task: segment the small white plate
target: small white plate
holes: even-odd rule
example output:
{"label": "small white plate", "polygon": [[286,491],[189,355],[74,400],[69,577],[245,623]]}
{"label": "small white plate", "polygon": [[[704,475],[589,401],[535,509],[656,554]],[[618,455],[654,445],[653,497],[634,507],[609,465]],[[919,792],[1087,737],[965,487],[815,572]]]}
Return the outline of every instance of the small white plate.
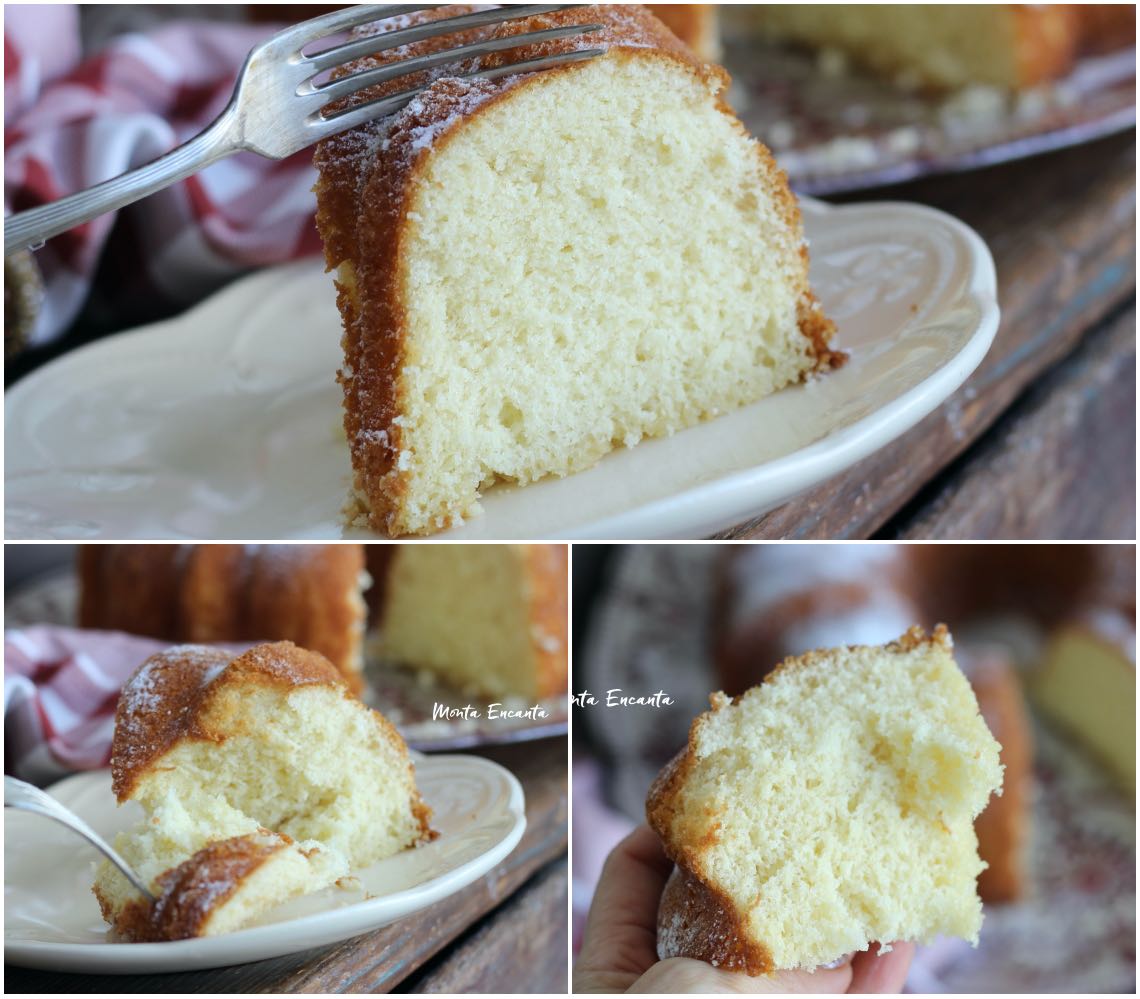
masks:
{"label": "small white plate", "polygon": [[[512,774],[493,762],[475,756],[416,756],[417,785],[434,812],[432,823],[440,837],[424,846],[393,856],[357,874],[360,890],[330,889],[284,903],[250,927],[227,935],[163,943],[111,943],[91,888],[98,853],[70,831],[49,820],[13,810],[5,810],[5,958],[8,963],[47,970],[109,974],[182,971],[218,967],[281,956],[339,942],[386,925],[449,896],[476,881],[503,860],[521,839],[526,823],[522,788]],[[132,804],[116,809],[107,770],[75,775],[54,785],[49,791],[107,838],[136,822],[141,812]]]}
{"label": "small white plate", "polygon": [[[340,391],[332,377],[340,362],[340,328],[331,279],[311,260],[254,274],[174,319],[78,349],[20,381],[6,395],[6,538],[310,539],[364,536],[344,528],[340,514],[350,480],[348,450],[340,429]],[[615,452],[585,472],[524,487],[497,486],[484,497],[484,514],[446,536],[483,539],[696,538],[761,514],[849,467],[908,430],[950,396],[984,358],[998,325],[994,260],[980,238],[961,222],[930,208],[896,202],[833,207],[802,200],[812,255],[812,283],[852,357],[843,369],[687,431]]]}

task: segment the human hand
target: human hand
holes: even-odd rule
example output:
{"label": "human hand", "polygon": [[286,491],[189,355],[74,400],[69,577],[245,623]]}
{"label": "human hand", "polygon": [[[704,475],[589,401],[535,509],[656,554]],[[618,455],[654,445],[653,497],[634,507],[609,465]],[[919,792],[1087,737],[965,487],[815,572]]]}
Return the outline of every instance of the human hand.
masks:
{"label": "human hand", "polygon": [[889,953],[879,954],[877,945],[834,968],[808,971],[785,971],[754,977],[713,967],[705,962],[684,958],[656,959],[657,907],[672,866],[661,846],[659,838],[646,826],[641,826],[615,847],[606,862],[587,919],[581,952],[574,968],[574,993],[641,993],[900,993],[914,952],[913,944],[897,942]]}

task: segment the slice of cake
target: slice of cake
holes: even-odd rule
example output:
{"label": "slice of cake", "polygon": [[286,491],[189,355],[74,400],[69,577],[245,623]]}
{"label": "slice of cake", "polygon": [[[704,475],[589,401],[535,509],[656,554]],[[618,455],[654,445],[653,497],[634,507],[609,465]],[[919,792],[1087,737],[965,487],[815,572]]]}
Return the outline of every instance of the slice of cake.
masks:
{"label": "slice of cake", "polygon": [[[675,432],[747,404],[833,364],[832,325],[823,315],[808,285],[808,260],[797,203],[766,149],[748,135],[721,97],[729,81],[722,69],[701,63],[640,5],[601,5],[523,19],[462,38],[515,33],[568,24],[600,23],[602,32],[484,57],[485,68],[597,46],[606,52],[593,60],[491,82],[404,76],[366,95],[373,97],[420,82],[429,88],[396,115],[322,142],[318,147],[317,222],[336,279],[343,322],[345,424],[355,479],[350,516],[390,535],[428,534],[478,512],[480,492],[498,480],[522,484],[587,468],[615,448]],[[370,26],[382,32],[462,10],[447,6]],[[454,37],[400,47],[402,59],[457,43]],[[384,62],[383,55],[353,65],[358,70]]]}
{"label": "slice of cake", "polygon": [[100,864],[94,889],[104,916],[120,935],[131,940],[171,939],[225,932],[238,928],[286,898],[326,887],[345,875],[430,838],[429,811],[415,787],[413,767],[402,739],[388,721],[352,697],[336,670],[322,657],[285,642],[257,646],[238,657],[208,647],[180,646],[151,657],[124,687],[117,708],[111,763],[113,787],[118,802],[137,801],[146,813],[142,824],[117,836],[114,846],[152,888],[153,904],[144,899],[112,864]]}
{"label": "slice of cake", "polygon": [[514,696],[530,701],[566,692],[567,668],[567,546],[558,544],[478,545],[409,544],[397,547],[389,562],[379,623],[380,651],[384,659],[432,672],[457,687],[496,697]]}
{"label": "slice of cake", "polygon": [[[912,626],[937,620],[948,608],[954,620],[976,630],[978,611],[1012,608],[1041,615],[1089,590],[1082,550],[1067,545],[1062,552],[1034,550],[1031,546],[973,546],[963,553],[958,546],[865,544],[837,546],[779,545],[730,546],[718,561],[713,608],[714,659],[722,689],[733,696],[760,682],[782,659],[843,641],[864,645],[885,642]],[[1031,817],[1033,750],[1032,729],[1014,662],[999,644],[959,642],[957,661],[970,683],[987,726],[1000,744],[1004,778],[1003,795],[993,797],[975,823],[980,855],[986,865],[977,885],[983,902],[1009,902],[1021,897],[1025,888],[1025,856]]]}
{"label": "slice of cake", "polygon": [[686,956],[756,975],[777,969],[814,968],[878,941],[929,940],[939,933],[976,941],[983,917],[974,882],[982,869],[973,822],[1002,781],[999,748],[983,722],[972,690],[953,660],[950,634],[940,626],[929,638],[917,627],[886,647],[858,646],[814,652],[788,659],[761,684],[733,701],[714,693],[711,711],[694,720],[687,747],[664,769],[649,792],[646,816],[677,866],[658,909],[658,956]]}
{"label": "slice of cake", "polygon": [[119,935],[135,942],[178,940],[198,936],[214,936],[240,929],[265,912],[295,896],[324,889],[349,872],[343,856],[323,849],[316,842],[296,843],[284,836],[262,830],[209,843],[184,862],[176,863],[176,858],[153,855],[158,862],[175,864],[155,878],[156,896],[152,905],[143,904],[136,894],[122,895],[123,884],[107,885],[106,894],[98,894],[106,917],[114,924]]}
{"label": "slice of cake", "polygon": [[1050,721],[1072,734],[1106,766],[1123,788],[1134,795],[1136,783],[1136,640],[1134,619],[1117,610],[1105,609],[1088,611],[1057,629],[1048,641],[1040,670],[1031,676],[1031,698]]}

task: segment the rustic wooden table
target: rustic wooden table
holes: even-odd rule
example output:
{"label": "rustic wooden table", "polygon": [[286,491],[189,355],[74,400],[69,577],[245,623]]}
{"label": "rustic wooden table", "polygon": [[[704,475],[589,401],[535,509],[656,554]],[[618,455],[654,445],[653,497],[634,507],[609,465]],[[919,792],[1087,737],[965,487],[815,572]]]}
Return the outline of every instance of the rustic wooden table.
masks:
{"label": "rustic wooden table", "polygon": [[510,769],[520,779],[526,798],[527,829],[519,845],[495,870],[467,889],[397,924],[325,949],[262,962],[209,971],[140,976],[98,976],[35,971],[6,966],[5,993],[322,993],[399,992],[468,993],[563,993],[568,989],[567,739],[555,738],[480,751],[482,755]]}
{"label": "rustic wooden table", "polygon": [[1134,539],[1135,535],[1135,414],[1136,138],[1131,131],[1087,146],[955,176],[933,178],[872,194],[874,198],[918,201],[951,213],[975,228],[989,245],[996,261],[1002,319],[995,343],[979,369],[949,401],[905,436],[836,478],[768,514],[720,535],[726,538]]}

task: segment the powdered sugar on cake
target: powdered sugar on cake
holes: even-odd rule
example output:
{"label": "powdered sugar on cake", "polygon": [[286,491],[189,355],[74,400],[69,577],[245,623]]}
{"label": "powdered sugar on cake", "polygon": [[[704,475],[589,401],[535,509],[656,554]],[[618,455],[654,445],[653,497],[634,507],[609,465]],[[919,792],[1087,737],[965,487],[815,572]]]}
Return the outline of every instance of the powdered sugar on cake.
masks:
{"label": "powdered sugar on cake", "polygon": [[198,680],[199,688],[207,685],[231,662],[231,655],[216,648],[202,645],[183,645],[154,656],[144,664],[123,689],[120,699],[119,711],[132,718],[154,713],[167,707],[166,698],[167,692],[162,689],[163,674],[176,659],[199,669]]}
{"label": "powdered sugar on cake", "polygon": [[[403,109],[345,132],[331,140],[339,157],[355,165],[358,185],[368,174],[368,168],[378,154],[391,150],[396,135],[405,129],[407,134],[400,137],[399,148],[402,156],[409,161],[422,151],[428,149],[462,119],[475,113],[488,100],[516,83],[527,70],[490,80],[465,78],[480,68],[479,56],[418,72],[387,94],[422,86],[423,90]],[[621,35],[612,24],[605,30],[557,40],[557,52],[567,54],[593,50],[607,50],[617,45],[623,48],[643,49],[656,47],[654,42],[640,37],[641,20],[619,11],[612,19],[629,35]],[[352,34],[353,39],[378,36],[422,25],[428,20],[421,11],[389,17],[357,27]],[[353,72],[426,54],[422,42],[410,42],[384,51],[379,57],[365,57],[346,67]],[[512,60],[520,62],[536,56],[523,45],[518,53],[511,53]],[[471,5],[463,14],[497,9],[495,5]],[[455,46],[472,41],[470,30],[462,39],[455,37]],[[364,103],[364,95],[354,95],[351,103]]]}

